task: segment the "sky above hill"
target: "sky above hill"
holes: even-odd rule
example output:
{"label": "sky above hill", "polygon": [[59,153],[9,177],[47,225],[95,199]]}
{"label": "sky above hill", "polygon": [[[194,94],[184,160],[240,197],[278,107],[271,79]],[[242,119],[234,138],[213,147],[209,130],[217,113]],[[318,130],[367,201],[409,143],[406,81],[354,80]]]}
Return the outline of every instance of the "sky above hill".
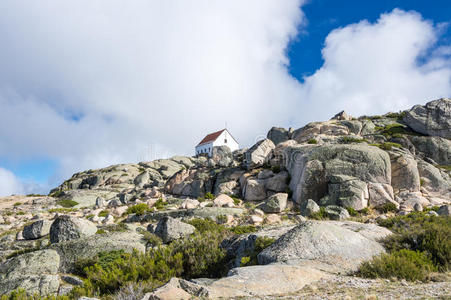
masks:
{"label": "sky above hill", "polygon": [[2,0],[0,8],[0,195],[19,193],[46,193],[75,172],[120,163],[144,161],[175,155],[192,155],[196,144],[208,133],[222,129],[225,123],[243,147],[250,146],[273,126],[298,128],[313,120],[326,120],[342,109],[355,116],[401,110],[442,97],[451,97],[451,5],[445,0],[426,1],[412,0],[374,1],[336,0],[231,0],[153,1],[93,0],[43,1]]}

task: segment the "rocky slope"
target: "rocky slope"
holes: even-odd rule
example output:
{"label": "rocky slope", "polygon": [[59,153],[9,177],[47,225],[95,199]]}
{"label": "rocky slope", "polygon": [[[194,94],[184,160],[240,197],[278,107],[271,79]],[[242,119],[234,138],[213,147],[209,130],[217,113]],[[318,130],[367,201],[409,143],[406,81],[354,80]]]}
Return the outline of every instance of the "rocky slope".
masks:
{"label": "rocky slope", "polygon": [[[390,234],[388,230],[374,224],[376,219],[395,214],[402,215],[439,205],[439,215],[449,215],[451,208],[451,99],[439,99],[403,112],[377,116],[354,118],[341,111],[329,121],[310,123],[298,130],[272,127],[266,138],[247,149],[230,152],[227,147],[215,147],[212,157],[176,157],[135,164],[125,164],[77,173],[51,192],[49,196],[11,197],[0,199],[0,295],[22,287],[30,293],[51,294],[67,294],[75,286],[83,282],[73,274],[77,261],[90,258],[102,251],[122,250],[129,253],[148,251],[150,246],[143,232],[151,232],[167,243],[192,234],[196,229],[185,222],[194,218],[208,218],[227,227],[242,225],[256,226],[256,232],[242,235],[224,241],[222,246],[231,260],[231,269],[226,277],[217,280],[205,279],[184,280],[175,278],[143,299],[168,299],[198,297],[268,297],[272,295],[303,295],[317,284],[326,286],[325,282],[342,284],[342,276],[353,273],[361,262],[385,251],[378,240]],[[252,252],[259,237],[267,237],[276,241],[256,256],[259,265],[240,267],[243,257]],[[321,217],[331,221],[312,221]]]}

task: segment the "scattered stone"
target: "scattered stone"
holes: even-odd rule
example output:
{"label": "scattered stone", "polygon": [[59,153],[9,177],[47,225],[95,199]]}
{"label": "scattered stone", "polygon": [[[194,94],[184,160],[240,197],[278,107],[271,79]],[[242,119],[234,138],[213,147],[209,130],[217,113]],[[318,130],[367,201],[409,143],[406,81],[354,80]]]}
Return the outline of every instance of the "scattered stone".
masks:
{"label": "scattered stone", "polygon": [[70,216],[63,216],[56,217],[50,228],[50,243],[57,243],[89,236],[94,235],[97,231],[97,227],[91,222],[87,220],[74,217]]}
{"label": "scattered stone", "polygon": [[286,193],[278,193],[271,196],[267,199],[262,207],[263,211],[267,213],[278,213],[283,211],[286,209],[287,205],[288,194]]}
{"label": "scattered stone", "polygon": [[314,213],[318,212],[320,211],[320,207],[318,206],[316,202],[311,199],[307,199],[309,200],[302,202],[300,210],[301,210],[302,217],[303,216],[308,217]]}
{"label": "scattered stone", "polygon": [[271,214],[267,215],[265,219],[265,223],[270,224],[276,224],[281,222],[281,219],[279,215],[275,214]]}
{"label": "scattered stone", "polygon": [[451,214],[451,205],[444,205],[440,207],[438,211],[437,210],[438,215],[443,216],[450,216]]}
{"label": "scattered stone", "polygon": [[229,196],[225,194],[219,194],[221,195],[217,196],[213,202],[214,204],[214,206],[220,207],[227,206],[231,204],[234,205],[234,199]]}
{"label": "scattered stone", "polygon": [[252,224],[257,225],[261,224],[263,222],[263,218],[261,216],[257,215],[251,215],[250,217]]}
{"label": "scattered stone", "polygon": [[330,205],[325,208],[325,211],[328,217],[333,220],[344,220],[350,218],[349,212],[344,208],[342,207]]}
{"label": "scattered stone", "polygon": [[23,230],[22,234],[24,239],[29,240],[38,239],[49,234],[50,230],[51,222],[46,220],[40,220],[24,227]]}
{"label": "scattered stone", "polygon": [[266,139],[257,143],[247,151],[245,155],[246,163],[248,170],[258,167],[262,166],[269,161],[271,152],[275,147],[274,143],[270,139]]}
{"label": "scattered stone", "polygon": [[194,209],[198,207],[200,203],[199,202],[198,200],[194,199],[186,199],[186,200],[182,202],[181,207],[183,209]]}
{"label": "scattered stone", "polygon": [[183,237],[193,233],[195,231],[195,227],[191,225],[170,217],[163,217],[158,223],[154,233],[162,239],[165,244],[172,241]]}

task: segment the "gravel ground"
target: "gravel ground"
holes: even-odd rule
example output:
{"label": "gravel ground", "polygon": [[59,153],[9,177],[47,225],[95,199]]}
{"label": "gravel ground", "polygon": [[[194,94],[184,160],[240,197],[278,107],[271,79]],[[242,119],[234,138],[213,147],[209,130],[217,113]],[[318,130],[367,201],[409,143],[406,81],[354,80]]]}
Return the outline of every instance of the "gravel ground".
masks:
{"label": "gravel ground", "polygon": [[347,300],[360,299],[366,300],[399,299],[444,299],[451,300],[451,281],[441,282],[419,283],[415,283],[403,281],[392,281],[381,279],[376,280],[347,276],[332,275],[315,283],[308,285],[298,292],[293,294],[276,297],[265,297],[260,299],[310,299],[314,300],[333,299]]}

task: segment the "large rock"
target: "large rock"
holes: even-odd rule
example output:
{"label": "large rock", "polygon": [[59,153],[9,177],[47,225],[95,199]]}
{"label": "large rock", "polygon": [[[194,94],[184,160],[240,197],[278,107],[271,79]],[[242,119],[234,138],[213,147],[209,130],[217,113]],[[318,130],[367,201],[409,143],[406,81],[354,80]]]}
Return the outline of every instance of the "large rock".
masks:
{"label": "large rock", "polygon": [[91,258],[100,252],[106,252],[116,250],[123,250],[128,253],[132,253],[133,249],[144,253],[146,249],[142,234],[132,231],[125,231],[123,232],[115,232],[103,234],[98,234],[91,236],[59,243],[53,244],[49,247],[58,252],[61,258],[59,271],[63,273],[72,272],[74,271],[74,263],[79,260]]}
{"label": "large rock", "polygon": [[434,194],[438,196],[442,196],[445,198],[451,199],[451,176],[432,165],[424,161],[420,160],[418,162],[418,168],[422,181],[422,188],[426,189],[429,194]]}
{"label": "large rock", "polygon": [[301,145],[286,147],[284,151],[287,159],[285,163],[287,169],[291,175],[290,187],[293,192],[293,200],[300,204],[303,200],[310,199],[317,201],[329,194],[330,189],[336,189],[336,186],[329,186],[337,183],[333,178],[339,178],[336,176],[347,176],[365,183],[371,182],[391,184],[391,173],[390,158],[386,152],[376,147],[365,145],[329,145],[316,146],[306,145]]}
{"label": "large rock", "polygon": [[293,264],[308,264],[338,272],[344,272],[356,270],[362,261],[371,259],[373,256],[384,252],[384,248],[377,242],[364,236],[361,234],[350,229],[341,227],[340,223],[321,221],[307,221],[297,226],[278,239],[277,241],[261,252],[258,256],[258,260],[260,264],[267,264],[277,262],[289,262]]}
{"label": "large rock", "polygon": [[356,210],[360,210],[368,206],[368,197],[369,197],[367,185],[366,183],[352,177],[344,175],[335,175],[330,177],[329,190],[329,194],[324,198],[320,200],[320,203],[324,205],[335,205],[337,204],[345,208],[350,207]]}
{"label": "large rock", "polygon": [[161,219],[158,223],[154,233],[161,238],[162,238],[163,242],[167,243],[172,241],[183,237],[193,233],[195,231],[195,227],[191,225],[170,217],[166,217]]}
{"label": "large rock", "polygon": [[389,152],[391,163],[391,184],[394,189],[400,191],[398,190],[420,191],[420,177],[417,165],[417,163],[412,155],[404,151],[400,150],[393,150]]}
{"label": "large rock", "polygon": [[369,201],[369,206],[374,207],[380,207],[388,203],[392,203],[396,205],[398,208],[398,204],[394,199],[394,194],[392,186],[387,184],[377,183],[370,183],[368,184],[369,196],[370,196]]}
{"label": "large rock", "polygon": [[246,165],[248,169],[251,169],[262,166],[269,161],[271,152],[275,147],[274,143],[270,139],[266,139],[257,143],[247,151],[245,155]]}
{"label": "large rock", "polygon": [[186,196],[196,198],[204,195],[208,192],[212,191],[214,183],[214,177],[207,168],[200,168],[198,169],[187,169],[182,170],[174,175],[166,182],[165,189],[170,194]]}
{"label": "large rock", "polygon": [[445,216],[450,216],[451,214],[451,205],[444,205],[440,207],[438,211],[437,210],[438,215]]}
{"label": "large rock", "polygon": [[290,133],[287,129],[279,127],[272,127],[268,133],[267,136],[268,140],[269,139],[276,145],[283,142],[287,141],[290,137]]}
{"label": "large rock", "polygon": [[29,240],[38,239],[49,234],[50,230],[51,222],[47,220],[41,220],[34,222],[24,227],[23,230],[22,234],[24,239]]}
{"label": "large rock", "polygon": [[57,252],[53,250],[41,250],[20,255],[8,260],[0,265],[0,294],[5,294],[19,288],[24,289],[27,293],[32,294],[36,293],[44,296],[58,291],[59,283],[59,277],[57,274],[60,262],[60,258]]}
{"label": "large rock", "polygon": [[288,194],[284,193],[278,193],[271,196],[267,199],[262,207],[263,211],[267,213],[278,213],[283,211],[286,209],[287,205]]}
{"label": "large rock", "polygon": [[55,219],[50,228],[50,243],[57,243],[79,238],[93,235],[97,232],[97,228],[95,224],[87,220],[70,216],[60,216]]}
{"label": "large rock", "polygon": [[277,192],[286,192],[288,187],[288,183],[287,182],[289,177],[288,172],[284,171],[282,171],[272,176],[274,177],[267,178],[265,181],[265,188],[270,191]]}
{"label": "large rock", "polygon": [[320,279],[325,276],[325,273],[311,268],[278,264],[271,265],[242,267],[230,270],[228,276],[215,281],[207,286],[208,294],[208,299],[221,299],[233,297],[247,297],[254,298],[258,297],[284,295],[295,292],[301,289],[305,286]]}
{"label": "large rock", "polygon": [[440,165],[451,165],[451,140],[439,137],[425,136],[409,136],[408,138],[415,147],[416,155],[422,157],[424,160],[425,158],[432,159],[436,163]]}
{"label": "large rock", "polygon": [[437,100],[432,101],[423,106],[419,105],[416,105],[406,112],[404,119],[405,123],[414,130],[421,133],[432,136],[439,136],[447,138],[451,138],[451,99],[442,98]]}
{"label": "large rock", "polygon": [[248,180],[243,191],[244,193],[244,199],[248,201],[255,201],[264,200],[267,196],[265,187],[264,182],[264,180],[253,179],[249,179],[251,180]]}

